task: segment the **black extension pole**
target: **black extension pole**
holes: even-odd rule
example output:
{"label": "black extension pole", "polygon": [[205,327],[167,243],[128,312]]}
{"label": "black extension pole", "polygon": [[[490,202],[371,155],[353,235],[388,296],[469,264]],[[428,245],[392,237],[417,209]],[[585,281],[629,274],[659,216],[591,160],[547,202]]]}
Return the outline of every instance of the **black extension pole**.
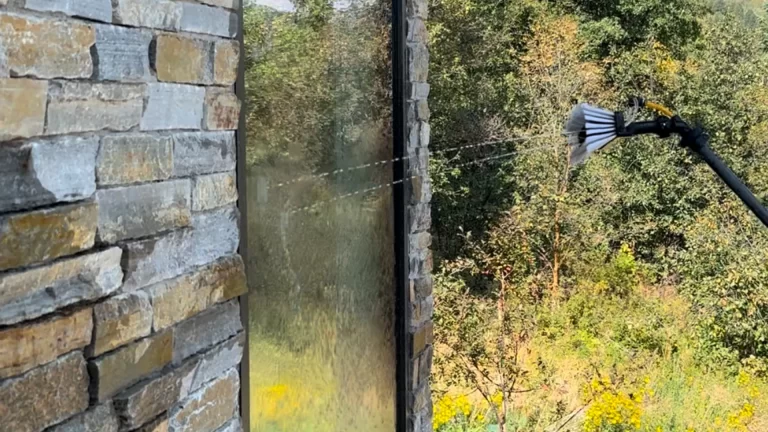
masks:
{"label": "black extension pole", "polygon": [[768,212],[761,202],[741,180],[722,160],[709,146],[709,138],[700,127],[694,129],[688,129],[683,135],[681,145],[686,146],[701,157],[725,183],[744,203],[757,217],[768,228]]}

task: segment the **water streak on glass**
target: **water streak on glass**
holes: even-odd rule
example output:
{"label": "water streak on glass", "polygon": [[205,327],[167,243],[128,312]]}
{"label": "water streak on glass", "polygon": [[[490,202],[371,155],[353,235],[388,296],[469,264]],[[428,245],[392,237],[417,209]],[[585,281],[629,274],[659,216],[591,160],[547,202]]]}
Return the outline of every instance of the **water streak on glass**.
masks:
{"label": "water streak on glass", "polygon": [[269,187],[295,178],[392,158],[391,110],[390,3],[370,0],[262,0],[244,3],[248,141],[246,150],[249,282],[251,430],[255,432],[393,432],[395,428],[394,257],[391,189],[387,188],[324,205],[310,211],[291,214],[288,210],[392,181],[391,165],[386,164],[357,171],[292,183],[283,187]]}

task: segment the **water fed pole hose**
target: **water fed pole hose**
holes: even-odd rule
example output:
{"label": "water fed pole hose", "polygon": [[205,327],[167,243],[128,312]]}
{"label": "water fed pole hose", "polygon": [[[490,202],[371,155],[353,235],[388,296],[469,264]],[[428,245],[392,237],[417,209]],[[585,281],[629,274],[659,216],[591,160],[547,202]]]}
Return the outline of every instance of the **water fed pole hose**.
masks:
{"label": "water fed pole hose", "polygon": [[[660,105],[635,97],[629,102],[632,108],[631,119],[627,121],[623,112],[612,112],[586,104],[582,104],[575,106],[566,125],[565,133],[572,148],[570,164],[575,165],[583,163],[591,154],[603,148],[617,138],[648,134],[655,134],[664,139],[675,133],[681,137],[681,145],[700,156],[725,183],[744,203],[767,228],[768,226],[768,212],[761,202],[740,179],[709,146],[709,137],[701,127],[692,127],[670,110]],[[658,114],[655,120],[634,122],[634,118],[641,107],[654,111]]]}

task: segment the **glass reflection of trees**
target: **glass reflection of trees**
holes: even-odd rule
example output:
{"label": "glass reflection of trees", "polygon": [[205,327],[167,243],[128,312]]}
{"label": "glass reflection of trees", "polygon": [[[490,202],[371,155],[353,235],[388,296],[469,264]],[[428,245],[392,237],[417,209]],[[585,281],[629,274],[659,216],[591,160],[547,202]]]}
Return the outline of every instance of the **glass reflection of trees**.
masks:
{"label": "glass reflection of trees", "polygon": [[392,181],[391,164],[294,183],[280,188],[277,184],[315,173],[392,158],[391,111],[390,2],[301,0],[275,7],[245,3],[246,74],[248,211],[250,300],[251,400],[252,430],[260,432],[295,431],[394,431],[394,318],[392,206],[390,190],[349,198],[302,213],[290,214],[290,209]]}

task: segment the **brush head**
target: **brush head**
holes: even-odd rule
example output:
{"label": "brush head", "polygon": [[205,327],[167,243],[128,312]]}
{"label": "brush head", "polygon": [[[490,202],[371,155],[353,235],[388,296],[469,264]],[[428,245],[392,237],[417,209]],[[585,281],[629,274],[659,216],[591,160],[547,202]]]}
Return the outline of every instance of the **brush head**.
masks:
{"label": "brush head", "polygon": [[565,129],[564,134],[568,137],[568,142],[571,147],[570,164],[573,166],[581,164],[593,153],[604,147],[617,138],[616,122],[614,113],[584,103],[574,107]]}

